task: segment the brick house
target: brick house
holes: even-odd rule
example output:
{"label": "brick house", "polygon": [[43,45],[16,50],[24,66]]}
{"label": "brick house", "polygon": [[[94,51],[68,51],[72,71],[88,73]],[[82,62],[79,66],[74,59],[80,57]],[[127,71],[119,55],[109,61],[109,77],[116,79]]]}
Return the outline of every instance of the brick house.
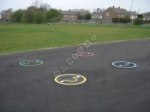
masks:
{"label": "brick house", "polygon": [[129,12],[126,10],[119,7],[117,8],[113,6],[114,7],[110,7],[107,9],[102,13],[102,22],[105,23],[112,23],[112,18],[124,18],[129,15]]}

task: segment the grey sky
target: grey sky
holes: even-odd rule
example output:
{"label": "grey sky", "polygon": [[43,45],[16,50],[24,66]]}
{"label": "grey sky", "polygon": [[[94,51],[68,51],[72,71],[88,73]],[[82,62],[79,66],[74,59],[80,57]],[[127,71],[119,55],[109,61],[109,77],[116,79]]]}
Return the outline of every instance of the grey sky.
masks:
{"label": "grey sky", "polygon": [[[88,9],[92,11],[94,9],[99,8],[103,8],[105,9],[109,7],[109,6],[113,6],[113,5],[117,7],[120,6],[122,8],[126,8],[124,9],[130,10],[131,6],[131,4],[132,0],[42,0],[42,2],[50,4],[52,8],[63,9]],[[23,9],[24,9],[31,5],[34,0],[0,0],[0,11],[5,10],[3,9],[13,8],[14,10],[22,8]],[[133,10],[141,13],[150,11],[150,0],[133,0]]]}

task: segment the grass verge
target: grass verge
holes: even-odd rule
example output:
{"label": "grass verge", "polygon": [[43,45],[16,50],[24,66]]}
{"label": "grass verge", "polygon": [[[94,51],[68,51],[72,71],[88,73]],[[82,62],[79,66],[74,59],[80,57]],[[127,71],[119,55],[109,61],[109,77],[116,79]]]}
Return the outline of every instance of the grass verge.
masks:
{"label": "grass verge", "polygon": [[0,53],[7,53],[20,51],[29,50],[33,50],[41,48],[57,47],[62,46],[81,44],[84,42],[88,39],[90,40],[92,35],[96,35],[97,39],[93,41],[96,42],[116,41],[120,40],[139,39],[150,37],[150,27],[138,26],[118,25],[109,25],[89,24],[61,24],[41,25],[37,25],[11,24],[7,25],[1,24],[0,27]]}

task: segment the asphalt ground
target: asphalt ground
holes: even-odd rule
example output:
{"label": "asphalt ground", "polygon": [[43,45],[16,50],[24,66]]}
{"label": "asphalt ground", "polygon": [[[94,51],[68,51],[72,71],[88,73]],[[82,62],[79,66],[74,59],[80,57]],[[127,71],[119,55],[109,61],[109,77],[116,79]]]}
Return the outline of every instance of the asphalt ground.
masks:
{"label": "asphalt ground", "polygon": [[[129,41],[108,43],[102,44],[97,44],[89,46],[80,46],[61,48],[42,50],[4,55],[0,55],[0,112],[150,112],[150,42],[149,38],[144,40],[135,40]],[[56,83],[54,79],[62,74],[79,74],[87,80],[77,85],[65,85],[58,83],[61,78]],[[118,68],[111,65],[115,61],[123,61],[132,62],[138,65],[134,68]],[[25,60],[30,60],[33,65],[32,60],[40,60],[43,62],[37,66],[22,66],[21,63],[22,61],[23,65]],[[66,83],[76,83],[76,81],[83,81],[83,79],[77,79],[69,77],[66,81]],[[84,50],[90,56],[80,56],[74,53],[79,53]]]}

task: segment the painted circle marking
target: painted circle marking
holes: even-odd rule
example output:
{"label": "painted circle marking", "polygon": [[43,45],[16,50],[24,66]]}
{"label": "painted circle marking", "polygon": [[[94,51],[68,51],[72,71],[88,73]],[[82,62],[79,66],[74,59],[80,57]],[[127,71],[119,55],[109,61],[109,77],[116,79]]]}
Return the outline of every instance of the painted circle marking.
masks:
{"label": "painted circle marking", "polygon": [[122,61],[116,61],[111,64],[115,67],[122,68],[136,68],[137,66],[138,65],[132,62]]}
{"label": "painted circle marking", "polygon": [[81,57],[87,57],[94,56],[94,53],[90,52],[80,52],[75,54],[78,56]]}
{"label": "painted circle marking", "polygon": [[43,61],[41,60],[24,60],[19,63],[21,66],[37,66],[43,64]]}
{"label": "painted circle marking", "polygon": [[87,79],[85,79],[87,78],[83,76],[78,74],[63,74],[56,76],[54,80],[55,80],[56,83],[63,85],[71,86],[78,85],[85,83]]}

